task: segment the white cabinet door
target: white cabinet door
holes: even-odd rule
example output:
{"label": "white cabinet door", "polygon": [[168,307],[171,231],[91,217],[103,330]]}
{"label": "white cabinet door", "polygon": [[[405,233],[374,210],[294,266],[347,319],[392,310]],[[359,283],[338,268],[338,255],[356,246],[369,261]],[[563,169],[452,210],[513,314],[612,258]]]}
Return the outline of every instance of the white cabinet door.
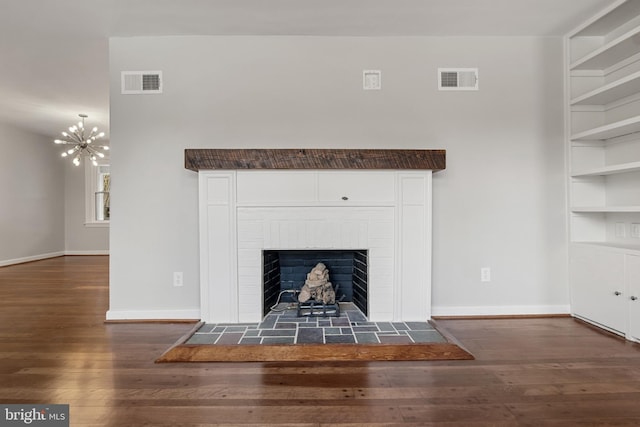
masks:
{"label": "white cabinet door", "polygon": [[237,203],[242,205],[251,204],[290,204],[311,203],[316,201],[316,174],[312,172],[302,171],[237,171]]}
{"label": "white cabinet door", "polygon": [[326,205],[328,203],[337,206],[357,204],[362,205],[390,205],[395,204],[396,196],[396,173],[389,171],[299,171],[237,171],[237,203],[242,206],[255,205],[288,205],[292,206],[318,204]]}
{"label": "white cabinet door", "polygon": [[593,247],[578,245],[574,245],[571,262],[572,306],[572,313],[613,330],[624,333],[626,329],[627,317],[625,290],[624,266],[625,261],[624,254]]}
{"label": "white cabinet door", "polygon": [[627,337],[635,341],[640,341],[640,256],[634,255],[625,255],[626,266],[625,277],[627,288],[628,306],[629,320]]}
{"label": "white cabinet door", "polygon": [[394,203],[396,195],[395,180],[395,174],[388,172],[366,172],[334,171],[326,172],[324,171],[319,173],[318,182],[318,190],[319,200],[323,202],[351,202],[362,203],[369,202],[378,203],[383,202]]}

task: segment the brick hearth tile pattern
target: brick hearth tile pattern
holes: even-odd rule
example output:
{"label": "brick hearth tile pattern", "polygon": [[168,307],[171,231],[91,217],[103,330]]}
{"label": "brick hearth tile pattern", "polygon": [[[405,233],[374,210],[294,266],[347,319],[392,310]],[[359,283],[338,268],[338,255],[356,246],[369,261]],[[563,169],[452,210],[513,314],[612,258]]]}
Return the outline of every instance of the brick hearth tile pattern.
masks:
{"label": "brick hearth tile pattern", "polygon": [[297,316],[297,310],[291,308],[286,304],[282,304],[266,316],[261,323],[203,324],[184,344],[216,345],[254,344],[311,344],[356,343],[368,344],[379,343],[386,344],[443,343],[447,340],[427,322],[369,322],[362,312],[351,303],[340,303],[340,317],[325,317]]}

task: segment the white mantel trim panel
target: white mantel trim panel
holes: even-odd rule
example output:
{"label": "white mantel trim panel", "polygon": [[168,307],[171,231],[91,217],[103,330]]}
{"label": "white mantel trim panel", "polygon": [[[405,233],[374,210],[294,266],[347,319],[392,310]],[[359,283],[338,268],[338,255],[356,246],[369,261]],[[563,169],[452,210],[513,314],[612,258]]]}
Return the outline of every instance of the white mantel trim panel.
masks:
{"label": "white mantel trim panel", "polygon": [[[432,174],[408,173],[398,173],[398,213],[397,266],[399,264],[396,291],[396,299],[400,305],[395,311],[402,314],[401,319],[394,319],[405,321],[425,321],[425,312],[424,307],[428,307],[427,318],[431,316],[431,285],[432,211],[431,207],[432,199]],[[426,279],[428,286],[423,285]]]}
{"label": "white mantel trim panel", "polygon": [[235,172],[219,172],[199,175],[199,215],[200,237],[201,315],[203,320],[214,323],[229,322],[238,323],[237,299],[238,292],[237,285],[237,244],[235,195],[236,181]]}
{"label": "white mantel trim panel", "polygon": [[426,321],[431,317],[431,171],[309,171],[243,170],[239,171],[199,171],[199,179],[201,316],[203,321],[214,323],[258,322],[262,320],[262,250],[319,249],[365,249],[369,251],[369,319],[373,321]]}

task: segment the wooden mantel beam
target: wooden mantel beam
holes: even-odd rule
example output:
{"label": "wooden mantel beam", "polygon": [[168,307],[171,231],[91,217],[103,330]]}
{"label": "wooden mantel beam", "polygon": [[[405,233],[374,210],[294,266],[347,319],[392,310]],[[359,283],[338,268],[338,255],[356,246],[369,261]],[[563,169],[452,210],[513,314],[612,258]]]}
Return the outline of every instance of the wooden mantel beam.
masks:
{"label": "wooden mantel beam", "polygon": [[247,169],[392,169],[396,170],[411,169],[417,169],[439,171],[446,168],[446,150],[362,149],[185,149],[185,168],[194,171],[220,169],[224,170]]}

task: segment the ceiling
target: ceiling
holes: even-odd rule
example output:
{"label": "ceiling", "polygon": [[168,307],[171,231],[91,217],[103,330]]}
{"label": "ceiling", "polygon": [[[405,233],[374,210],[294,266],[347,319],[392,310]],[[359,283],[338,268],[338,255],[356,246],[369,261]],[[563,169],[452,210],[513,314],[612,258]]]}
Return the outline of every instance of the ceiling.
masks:
{"label": "ceiling", "polygon": [[75,121],[79,113],[88,113],[87,125],[108,129],[109,118],[108,38],[112,36],[197,35],[297,35],[320,36],[562,36],[592,14],[611,4],[615,0],[54,0],[0,0],[0,119],[53,138]]}

